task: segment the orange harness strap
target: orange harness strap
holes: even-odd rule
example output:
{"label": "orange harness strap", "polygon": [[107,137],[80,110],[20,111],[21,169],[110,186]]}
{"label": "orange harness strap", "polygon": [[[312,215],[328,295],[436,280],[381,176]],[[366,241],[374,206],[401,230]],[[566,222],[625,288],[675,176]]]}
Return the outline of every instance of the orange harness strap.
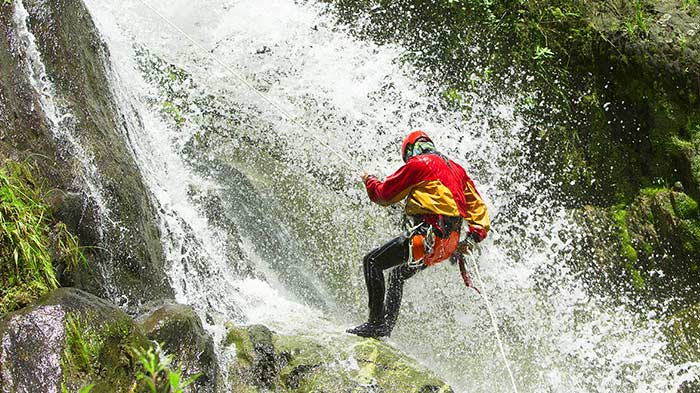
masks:
{"label": "orange harness strap", "polygon": [[456,250],[459,244],[459,232],[453,231],[448,238],[435,237],[435,243],[433,247],[432,253],[426,256],[424,247],[425,235],[419,234],[413,235],[411,239],[411,245],[412,249],[413,261],[421,261],[421,259],[426,266],[431,266],[439,263],[449,258]]}

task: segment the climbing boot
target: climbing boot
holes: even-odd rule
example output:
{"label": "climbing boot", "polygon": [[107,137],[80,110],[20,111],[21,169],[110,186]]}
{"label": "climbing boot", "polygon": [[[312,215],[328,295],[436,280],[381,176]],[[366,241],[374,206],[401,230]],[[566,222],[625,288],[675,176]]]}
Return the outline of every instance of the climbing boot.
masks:
{"label": "climbing boot", "polygon": [[381,322],[375,322],[369,321],[354,328],[348,329],[347,328],[346,332],[359,336],[364,337],[373,337],[375,338],[388,336],[390,332],[386,325],[383,321]]}

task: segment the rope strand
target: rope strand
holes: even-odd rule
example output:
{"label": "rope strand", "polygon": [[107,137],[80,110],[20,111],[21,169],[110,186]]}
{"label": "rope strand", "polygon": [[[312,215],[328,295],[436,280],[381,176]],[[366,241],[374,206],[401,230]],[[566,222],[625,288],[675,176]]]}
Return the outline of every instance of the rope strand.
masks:
{"label": "rope strand", "polygon": [[358,172],[362,171],[359,167],[331,146],[317,137],[305,126],[301,124],[288,112],[279,105],[256,88],[231,67],[212,54],[178,26],[163,15],[144,0],[138,0],[167,24],[177,31],[197,48],[203,52],[212,60],[220,65],[244,85],[266,102],[273,108],[278,111],[281,115],[300,129],[306,132],[306,134],[322,146],[335,155],[349,167]]}
{"label": "rope strand", "polygon": [[518,391],[513,373],[512,372],[511,367],[505,352],[505,347],[500,336],[497,320],[488,297],[483,280],[482,280],[474,254],[470,253],[471,260],[476,277],[479,281],[481,290],[481,295],[485,302],[487,310],[490,316],[495,335],[499,349],[511,381],[513,392],[518,393]]}

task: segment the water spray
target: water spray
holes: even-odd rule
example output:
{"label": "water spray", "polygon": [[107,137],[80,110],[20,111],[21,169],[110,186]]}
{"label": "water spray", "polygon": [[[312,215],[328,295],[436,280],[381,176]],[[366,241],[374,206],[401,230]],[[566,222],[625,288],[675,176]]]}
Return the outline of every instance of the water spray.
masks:
{"label": "water spray", "polygon": [[309,128],[298,122],[292,115],[273,100],[256,88],[250,83],[239,73],[230,66],[221,60],[201,45],[183,30],[144,0],[137,0],[142,4],[148,8],[167,24],[178,32],[191,43],[208,57],[226,70],[244,85],[263,100],[267,102],[271,107],[277,111],[285,118],[307,134],[311,138],[336,156],[350,168],[357,172],[362,170],[354,163],[327,143],[326,143],[314,135]]}
{"label": "water spray", "polygon": [[[239,73],[230,66],[215,56],[201,45],[183,30],[144,0],[137,0],[149,9],[168,25],[178,32],[188,41],[197,48],[209,58],[221,66],[239,81],[278,112],[286,119],[303,131],[311,138],[337,157],[351,169],[360,172],[360,167],[331,146],[314,135],[309,128],[298,122],[292,115],[273,100],[256,88],[250,83]],[[479,280],[481,289],[480,294],[486,303],[486,307],[491,319],[499,349],[511,381],[513,392],[518,393],[518,391],[513,373],[505,351],[505,347],[499,333],[498,325],[496,317],[486,293],[484,289],[484,283],[482,279],[476,263],[475,257],[472,252],[470,255],[476,277]]]}
{"label": "water spray", "polygon": [[510,378],[512,388],[514,393],[518,393],[518,391],[513,373],[505,351],[505,347],[501,338],[496,317],[485,289],[484,282],[482,278],[473,252],[470,252],[469,255],[472,263],[472,267],[476,277],[479,282],[480,292],[478,289],[478,292],[484,300],[488,312],[491,320],[499,350]]}

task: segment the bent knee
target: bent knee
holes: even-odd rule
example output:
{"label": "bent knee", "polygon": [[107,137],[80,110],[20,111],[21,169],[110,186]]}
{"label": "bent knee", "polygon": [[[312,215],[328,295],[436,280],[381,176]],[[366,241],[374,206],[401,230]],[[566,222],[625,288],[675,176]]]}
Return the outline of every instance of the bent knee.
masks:
{"label": "bent knee", "polygon": [[370,268],[374,266],[375,260],[373,253],[374,252],[371,252],[364,256],[363,261],[363,266],[366,268]]}

